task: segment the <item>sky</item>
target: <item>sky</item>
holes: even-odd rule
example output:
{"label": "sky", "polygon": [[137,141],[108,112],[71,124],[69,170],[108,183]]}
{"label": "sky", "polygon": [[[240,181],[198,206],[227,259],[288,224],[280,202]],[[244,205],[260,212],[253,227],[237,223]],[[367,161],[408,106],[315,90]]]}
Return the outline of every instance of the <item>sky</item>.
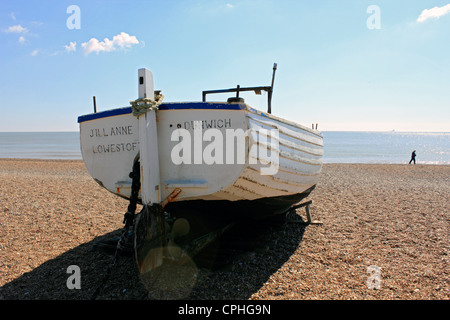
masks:
{"label": "sky", "polygon": [[[163,91],[165,102],[201,101],[203,90],[225,89],[240,86],[267,86],[271,84],[273,63],[277,64],[272,106],[272,114],[308,126],[316,123],[321,131],[417,131],[450,132],[450,0],[369,0],[314,0],[148,0],[122,1],[118,0],[64,1],[1,0],[0,5],[0,132],[79,131],[78,116],[93,112],[93,95],[96,97],[98,111],[128,106],[138,95],[138,68],[148,68],[154,73],[155,89]],[[248,104],[262,111],[267,110],[267,95],[242,94]],[[207,99],[225,101],[229,95],[220,94]]]}

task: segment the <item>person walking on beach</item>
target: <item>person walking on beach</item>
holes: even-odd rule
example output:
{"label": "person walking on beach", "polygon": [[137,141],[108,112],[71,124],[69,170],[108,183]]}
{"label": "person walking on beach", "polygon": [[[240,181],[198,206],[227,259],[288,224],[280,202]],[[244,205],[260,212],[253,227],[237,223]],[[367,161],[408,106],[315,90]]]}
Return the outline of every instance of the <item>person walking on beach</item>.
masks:
{"label": "person walking on beach", "polygon": [[408,163],[411,164],[411,162],[415,162],[413,163],[416,164],[416,160],[415,159],[416,155],[416,151],[415,149],[412,153],[410,162]]}

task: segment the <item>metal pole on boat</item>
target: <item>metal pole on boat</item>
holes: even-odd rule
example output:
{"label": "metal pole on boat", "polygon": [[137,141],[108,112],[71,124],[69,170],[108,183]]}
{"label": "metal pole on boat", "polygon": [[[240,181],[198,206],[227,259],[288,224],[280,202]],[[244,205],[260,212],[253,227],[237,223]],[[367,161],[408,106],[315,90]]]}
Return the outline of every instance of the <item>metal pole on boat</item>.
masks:
{"label": "metal pole on boat", "polygon": [[96,101],[96,97],[94,95],[93,97],[94,111],[94,113],[97,113]]}
{"label": "metal pole on boat", "polygon": [[270,87],[268,95],[268,113],[271,114],[271,105],[273,89],[275,77],[275,75],[277,67],[277,63],[274,63],[273,67],[273,71],[271,87]]}

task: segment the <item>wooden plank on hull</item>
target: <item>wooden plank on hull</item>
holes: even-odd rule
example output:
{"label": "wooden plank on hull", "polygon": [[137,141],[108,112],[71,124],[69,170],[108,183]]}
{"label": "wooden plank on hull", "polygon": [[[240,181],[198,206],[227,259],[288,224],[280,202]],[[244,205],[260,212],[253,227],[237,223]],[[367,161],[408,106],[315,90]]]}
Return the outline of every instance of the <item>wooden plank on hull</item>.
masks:
{"label": "wooden plank on hull", "polygon": [[267,129],[276,129],[285,134],[306,142],[320,146],[323,146],[323,137],[316,133],[312,133],[311,130],[305,127],[301,126],[283,125],[284,122],[273,119],[269,117],[262,117],[256,114],[252,113],[247,113],[247,118],[249,119],[249,123],[254,125],[258,125]]}

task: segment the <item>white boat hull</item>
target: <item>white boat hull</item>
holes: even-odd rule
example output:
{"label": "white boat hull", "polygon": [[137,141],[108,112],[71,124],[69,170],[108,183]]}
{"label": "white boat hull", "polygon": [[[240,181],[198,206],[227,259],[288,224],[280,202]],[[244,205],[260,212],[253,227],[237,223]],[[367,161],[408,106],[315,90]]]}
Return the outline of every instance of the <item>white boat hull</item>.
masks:
{"label": "white boat hull", "polygon": [[[317,183],[322,166],[323,138],[319,132],[254,109],[243,103],[239,104],[204,102],[200,103],[172,103],[162,104],[156,114],[160,178],[159,193],[160,199],[164,200],[177,188],[182,191],[172,202],[182,202],[195,200],[216,201],[251,201],[268,198],[291,198],[297,195],[307,196]],[[139,153],[139,121],[131,112],[131,108],[121,108],[79,117],[81,146],[82,155],[88,171],[97,182],[111,192],[126,198],[130,198],[132,181],[129,175],[135,160]],[[191,141],[192,148],[189,162],[177,163],[186,150],[176,153],[182,139],[178,137],[176,129],[185,129],[195,141]],[[206,152],[214,143],[201,136],[211,129],[224,138],[222,156],[217,156],[217,149],[212,153]],[[261,148],[278,154],[276,170],[270,174],[261,174],[270,167],[266,158],[261,158]],[[227,142],[227,132],[246,132],[245,148],[239,149],[240,145]],[[278,136],[268,139],[260,136],[264,130],[276,130]],[[214,155],[217,163],[209,163],[204,154]],[[227,158],[232,144],[233,161]],[[239,160],[239,152],[243,150],[244,161]],[[272,142],[267,144],[260,142],[265,140]]]}

